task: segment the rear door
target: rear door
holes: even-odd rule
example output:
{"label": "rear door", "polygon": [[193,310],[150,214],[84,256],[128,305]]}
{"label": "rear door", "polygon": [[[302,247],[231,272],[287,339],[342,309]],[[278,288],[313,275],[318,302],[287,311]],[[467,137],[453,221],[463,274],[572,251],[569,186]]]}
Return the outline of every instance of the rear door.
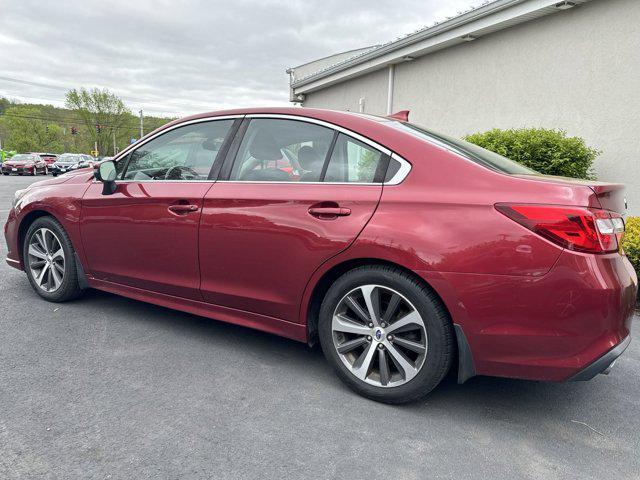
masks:
{"label": "rear door", "polygon": [[198,229],[204,195],[211,186],[212,167],[233,127],[235,118],[195,122],[172,128],[147,141],[117,163],[118,176],[116,193],[102,196],[102,183],[93,182],[83,197],[81,235],[91,273],[99,279],[171,295],[201,300],[199,289],[198,244]]}
{"label": "rear door", "polygon": [[364,139],[338,132],[329,125],[288,118],[253,118],[245,120],[239,137],[235,140],[220,180],[205,194],[201,223],[199,247],[201,274],[201,290],[205,300],[215,304],[296,322],[302,294],[311,275],[323,262],[347,248],[354,240],[374,213],[382,192],[382,181],[388,161],[388,153],[374,147]]}

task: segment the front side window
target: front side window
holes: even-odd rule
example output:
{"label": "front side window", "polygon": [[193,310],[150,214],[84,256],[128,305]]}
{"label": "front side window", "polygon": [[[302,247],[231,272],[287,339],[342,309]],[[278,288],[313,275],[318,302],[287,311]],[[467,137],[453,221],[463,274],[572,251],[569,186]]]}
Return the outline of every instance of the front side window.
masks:
{"label": "front side window", "polygon": [[382,166],[381,164],[383,156],[382,153],[366,144],[344,134],[340,134],[335,145],[330,161],[328,165],[324,181],[329,182],[372,183],[376,180],[377,173]]}
{"label": "front side window", "polygon": [[251,181],[320,182],[323,167],[334,136],[334,130],[322,126],[302,121],[279,119],[251,119],[235,159],[229,180]]}
{"label": "front side window", "polygon": [[234,120],[220,120],[214,121],[201,122],[176,128],[155,138],[136,149],[128,157],[128,162],[118,161],[118,171],[124,180],[137,180],[141,181],[156,180],[160,181],[165,180],[173,181],[186,180],[206,180],[221,147],[232,126]]}

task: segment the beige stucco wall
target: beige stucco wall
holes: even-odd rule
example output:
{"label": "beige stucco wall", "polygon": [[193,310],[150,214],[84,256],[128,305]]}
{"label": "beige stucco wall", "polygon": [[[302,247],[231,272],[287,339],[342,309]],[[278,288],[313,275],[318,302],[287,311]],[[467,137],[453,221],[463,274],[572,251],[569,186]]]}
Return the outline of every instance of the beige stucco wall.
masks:
{"label": "beige stucco wall", "polygon": [[358,112],[360,97],[365,99],[364,111],[368,113],[374,113],[378,114],[386,112],[387,98],[388,74],[387,70],[383,69],[371,73],[357,78],[351,81],[344,82],[329,88],[309,94],[307,96],[303,106],[308,107],[314,107],[343,110]]}
{"label": "beige stucco wall", "polygon": [[[538,126],[566,129],[569,134],[584,137],[588,144],[603,151],[596,164],[598,179],[626,183],[630,213],[640,215],[640,0],[595,0],[582,6],[530,22],[396,66],[394,110],[409,109],[411,120],[443,132],[458,135],[495,128]],[[305,105],[357,111],[358,99],[364,95],[366,113],[386,113],[387,71],[383,70],[309,94]]]}

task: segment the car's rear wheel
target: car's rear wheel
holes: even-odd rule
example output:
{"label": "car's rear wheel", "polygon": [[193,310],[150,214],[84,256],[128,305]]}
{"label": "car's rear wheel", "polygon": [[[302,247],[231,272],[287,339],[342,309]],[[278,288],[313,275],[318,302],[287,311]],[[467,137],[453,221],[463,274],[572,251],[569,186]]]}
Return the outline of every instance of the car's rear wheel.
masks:
{"label": "car's rear wheel", "polygon": [[387,403],[402,403],[415,400],[428,394],[445,376],[451,365],[455,349],[452,325],[444,305],[431,289],[406,272],[392,267],[382,266],[366,266],[349,271],[337,280],[328,291],[321,307],[319,322],[319,337],[325,355],[343,381],[358,393],[375,400]]}
{"label": "car's rear wheel", "polygon": [[54,302],[63,302],[77,297],[81,292],[78,282],[75,256],[75,252],[68,236],[61,224],[51,216],[44,216],[36,219],[29,227],[25,236],[23,247],[23,255],[26,273],[33,288],[41,297]]}

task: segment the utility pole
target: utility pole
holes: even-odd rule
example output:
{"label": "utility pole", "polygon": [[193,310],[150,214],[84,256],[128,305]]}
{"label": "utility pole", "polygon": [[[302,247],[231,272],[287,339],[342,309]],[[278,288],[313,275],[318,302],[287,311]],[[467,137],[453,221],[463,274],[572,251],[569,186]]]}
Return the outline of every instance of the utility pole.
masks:
{"label": "utility pole", "polygon": [[117,153],[115,131],[115,129],[112,130],[113,144],[113,155],[115,156]]}
{"label": "utility pole", "polygon": [[143,130],[143,111],[141,108],[139,112],[140,116],[140,137],[141,139],[144,135]]}

